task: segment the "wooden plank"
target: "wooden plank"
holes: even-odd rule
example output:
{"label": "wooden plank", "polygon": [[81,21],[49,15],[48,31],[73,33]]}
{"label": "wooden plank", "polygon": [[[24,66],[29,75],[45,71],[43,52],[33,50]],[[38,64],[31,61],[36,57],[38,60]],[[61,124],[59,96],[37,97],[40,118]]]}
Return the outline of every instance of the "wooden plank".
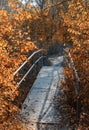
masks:
{"label": "wooden plank", "polygon": [[[46,66],[42,68],[38,75],[36,80],[27,96],[27,97],[22,106],[22,110],[21,114],[22,118],[29,122],[28,124],[29,130],[30,130],[31,126],[33,130],[42,130],[40,129],[49,130],[59,130],[60,118],[61,118],[60,113],[56,108],[55,105],[55,100],[53,100],[57,97],[58,91],[58,87],[61,81],[59,80],[63,78],[62,70],[64,69],[60,66],[55,66],[55,65],[53,66]],[[64,128],[65,129],[60,129],[61,130],[68,130]],[[43,128],[40,127],[41,123]],[[48,125],[43,125],[43,124],[47,124]],[[31,124],[32,122],[32,126]],[[39,127],[41,128],[38,128]],[[45,128],[46,127],[48,128]]]}
{"label": "wooden plank", "polygon": [[[41,75],[39,76],[38,77],[34,84],[33,85],[33,86],[26,99],[23,105],[23,109],[22,110],[27,113],[28,108],[29,109],[29,111],[31,107],[33,111],[33,107],[35,112],[36,110],[38,114],[39,112],[40,114],[41,108],[44,104],[45,103],[44,111],[48,106],[50,103],[51,105],[52,100],[52,96],[54,98],[57,86],[59,79],[57,69],[55,72],[55,67],[48,67],[50,71],[48,72],[52,74],[50,77],[48,76],[45,77],[45,75],[41,77]],[[48,73],[47,68],[43,69],[45,68],[43,68],[40,73],[43,75],[43,71],[42,73],[43,70]],[[30,115],[31,115],[31,111],[30,110]],[[27,108],[24,107],[27,106]],[[36,112],[35,115],[36,117]]]}
{"label": "wooden plank", "polygon": [[51,66],[44,66],[46,67],[42,67],[42,68],[37,77],[37,78],[42,77],[51,77],[60,76],[60,74],[62,74],[63,67],[55,66],[49,67]]}
{"label": "wooden plank", "polygon": [[50,57],[49,60],[52,64],[53,65],[60,65],[62,62],[63,64],[64,58],[63,56],[53,56],[55,57]]}

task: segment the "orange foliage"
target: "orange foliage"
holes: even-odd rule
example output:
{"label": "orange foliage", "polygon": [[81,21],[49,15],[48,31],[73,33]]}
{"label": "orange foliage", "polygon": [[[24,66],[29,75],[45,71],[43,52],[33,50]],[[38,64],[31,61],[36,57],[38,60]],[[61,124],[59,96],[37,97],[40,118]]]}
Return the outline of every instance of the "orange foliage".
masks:
{"label": "orange foliage", "polygon": [[31,15],[29,14],[28,16],[28,12],[27,12],[23,10],[19,13],[21,14],[16,14],[14,13],[13,17],[8,14],[8,12],[4,10],[0,10],[0,123],[4,123],[4,121],[10,116],[12,112],[17,110],[16,106],[13,106],[11,96],[12,92],[16,85],[16,82],[15,84],[13,73],[19,66],[25,59],[26,61],[27,55],[28,57],[28,52],[32,51],[38,48],[36,46],[31,40],[30,35],[30,31],[26,24],[24,19],[31,19]]}
{"label": "orange foliage", "polygon": [[[89,88],[89,13],[88,15],[89,9],[89,2],[87,2],[87,6],[86,7],[83,0],[81,2],[80,0],[75,2],[74,0],[72,0],[72,1],[69,6],[68,12],[66,14],[64,18],[64,27],[66,27],[67,31],[67,39],[65,39],[66,41],[69,40],[72,42],[73,42],[73,47],[70,51],[72,55],[75,65],[76,68],[79,76],[81,85],[80,86],[80,90],[78,96],[77,94],[77,98],[74,97],[76,97],[74,93],[74,89],[72,89],[76,86],[76,82],[74,74],[70,68],[66,68],[65,75],[66,73],[66,87],[71,89],[71,95],[67,90],[66,93],[68,102],[69,102],[71,98],[71,107],[74,107],[74,105],[77,100],[78,97],[80,103],[80,107],[79,109],[80,117],[79,122],[82,127],[80,128],[83,129],[88,129],[89,123]],[[86,128],[84,127],[85,125],[86,127]]]}

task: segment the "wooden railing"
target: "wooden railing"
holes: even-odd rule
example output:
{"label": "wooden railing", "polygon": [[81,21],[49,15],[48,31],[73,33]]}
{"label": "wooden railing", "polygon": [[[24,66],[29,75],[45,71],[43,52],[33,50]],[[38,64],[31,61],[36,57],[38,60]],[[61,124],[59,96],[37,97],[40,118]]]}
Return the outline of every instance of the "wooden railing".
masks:
{"label": "wooden railing", "polygon": [[23,82],[28,75],[38,62],[42,60],[41,64],[41,68],[44,64],[44,59],[46,56],[46,50],[42,49],[41,49],[39,50],[38,50],[32,53],[33,54],[29,56],[26,61],[24,61],[22,65],[13,73],[14,77],[18,74],[20,70],[22,70],[25,65],[34,57],[36,57],[37,54],[38,56],[38,57],[32,64],[27,71],[20,80],[21,81],[17,82],[17,86],[16,87],[13,91],[14,94],[15,90],[17,90],[22,82]]}
{"label": "wooden railing", "polygon": [[[71,55],[70,51],[66,51],[64,48],[64,52],[68,55],[69,59],[69,63],[68,61],[65,57],[65,60],[67,63],[70,69],[70,67],[73,69],[76,80],[77,87],[76,85],[75,88],[75,95],[78,96],[78,95],[80,91],[80,79],[77,72],[74,62]],[[80,106],[79,108],[80,103],[78,98],[77,98],[76,107],[77,113],[76,114],[77,122],[78,124],[80,113],[79,114],[80,109],[79,111]]]}

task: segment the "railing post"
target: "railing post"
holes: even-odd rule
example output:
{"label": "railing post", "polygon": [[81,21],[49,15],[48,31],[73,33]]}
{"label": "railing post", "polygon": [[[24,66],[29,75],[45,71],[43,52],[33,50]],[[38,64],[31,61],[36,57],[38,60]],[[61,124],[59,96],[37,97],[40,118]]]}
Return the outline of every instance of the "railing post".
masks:
{"label": "railing post", "polygon": [[[39,67],[40,65],[40,69],[43,65],[43,60],[44,59],[42,58],[39,63],[40,63]],[[42,56],[43,57],[43,52],[42,51],[39,53],[39,57],[41,57]]]}
{"label": "railing post", "polygon": [[45,56],[43,56],[43,64],[44,66],[47,65],[47,50],[45,53]]}
{"label": "railing post", "polygon": [[41,66],[42,68],[44,64],[43,59],[44,58],[43,55],[43,52],[41,52],[41,55],[43,58],[42,59],[42,66]]}

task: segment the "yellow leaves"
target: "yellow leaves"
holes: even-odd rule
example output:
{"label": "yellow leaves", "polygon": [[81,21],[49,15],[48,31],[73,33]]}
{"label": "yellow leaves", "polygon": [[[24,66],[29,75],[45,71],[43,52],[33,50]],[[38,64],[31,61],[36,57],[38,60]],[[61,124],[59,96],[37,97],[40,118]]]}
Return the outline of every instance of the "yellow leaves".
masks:
{"label": "yellow leaves", "polygon": [[[7,117],[8,117],[9,113],[13,113],[13,111],[17,111],[17,107],[12,105],[11,102],[11,94],[13,90],[16,86],[17,85],[15,81],[14,80],[13,72],[18,68],[27,57],[27,53],[32,50],[37,49],[36,45],[32,42],[29,34],[30,33],[30,29],[29,22],[26,22],[26,25],[24,21],[27,20],[31,19],[31,15],[29,12],[25,11],[19,12],[19,15],[18,13],[14,13],[13,15],[14,16],[9,18],[9,16],[7,12],[5,11],[0,11],[0,104],[2,104],[2,111],[0,108],[0,121],[4,122]],[[19,94],[18,91],[16,91],[13,99],[15,99],[18,95]],[[9,107],[9,111],[8,109]]]}
{"label": "yellow leaves", "polygon": [[[66,15],[65,14],[64,23],[64,27],[66,27],[66,34],[68,35],[69,39],[65,38],[66,43],[68,40],[72,42],[73,44],[73,46],[71,50],[70,51],[71,54],[75,65],[76,70],[77,70],[81,85],[79,86],[80,90],[80,91],[77,97],[75,94],[75,88],[77,88],[78,87],[76,77],[75,79],[74,71],[70,70],[72,69],[68,67],[67,66],[64,72],[66,81],[65,87],[66,86],[65,90],[65,94],[67,98],[67,104],[69,104],[71,98],[71,102],[73,102],[70,106],[74,108],[74,105],[72,104],[76,104],[78,98],[80,100],[82,108],[82,111],[80,109],[80,116],[82,112],[87,112],[86,113],[86,115],[89,115],[88,112],[89,100],[89,75],[88,77],[89,69],[89,18],[88,9],[86,9],[85,5],[84,7],[82,1],[75,1],[75,3],[70,3],[69,9]],[[82,121],[81,117],[79,118],[82,127],[83,126],[84,125],[88,126],[89,122],[88,120],[88,124],[85,120],[86,120],[86,117],[84,117]],[[74,13],[73,11],[74,8]],[[71,12],[72,10],[72,14]],[[70,91],[71,90],[73,91]]]}
{"label": "yellow leaves", "polygon": [[27,52],[30,50],[38,49],[37,48],[37,47],[33,42],[29,41],[28,41],[30,38],[25,39],[27,40],[27,41],[26,41],[22,44],[24,44],[24,48],[22,45],[21,50],[22,53]]}
{"label": "yellow leaves", "polygon": [[18,16],[19,20],[22,21],[25,19],[26,20],[30,20],[32,17],[29,11],[25,10],[24,10],[20,11],[20,12]]}
{"label": "yellow leaves", "polygon": [[17,111],[18,109],[18,107],[14,105],[13,108],[14,111]]}
{"label": "yellow leaves", "polygon": [[29,3],[28,5],[27,3],[26,8],[30,8],[29,9],[32,7]]}
{"label": "yellow leaves", "polygon": [[68,32],[75,35],[80,35],[80,32],[70,28],[68,28]]}
{"label": "yellow leaves", "polygon": [[4,17],[8,16],[8,14],[6,10],[0,10],[0,17]]}
{"label": "yellow leaves", "polygon": [[76,2],[77,5],[81,5],[81,2],[77,1],[79,2]]}
{"label": "yellow leaves", "polygon": [[19,20],[19,14],[14,14],[14,16],[15,20]]}

